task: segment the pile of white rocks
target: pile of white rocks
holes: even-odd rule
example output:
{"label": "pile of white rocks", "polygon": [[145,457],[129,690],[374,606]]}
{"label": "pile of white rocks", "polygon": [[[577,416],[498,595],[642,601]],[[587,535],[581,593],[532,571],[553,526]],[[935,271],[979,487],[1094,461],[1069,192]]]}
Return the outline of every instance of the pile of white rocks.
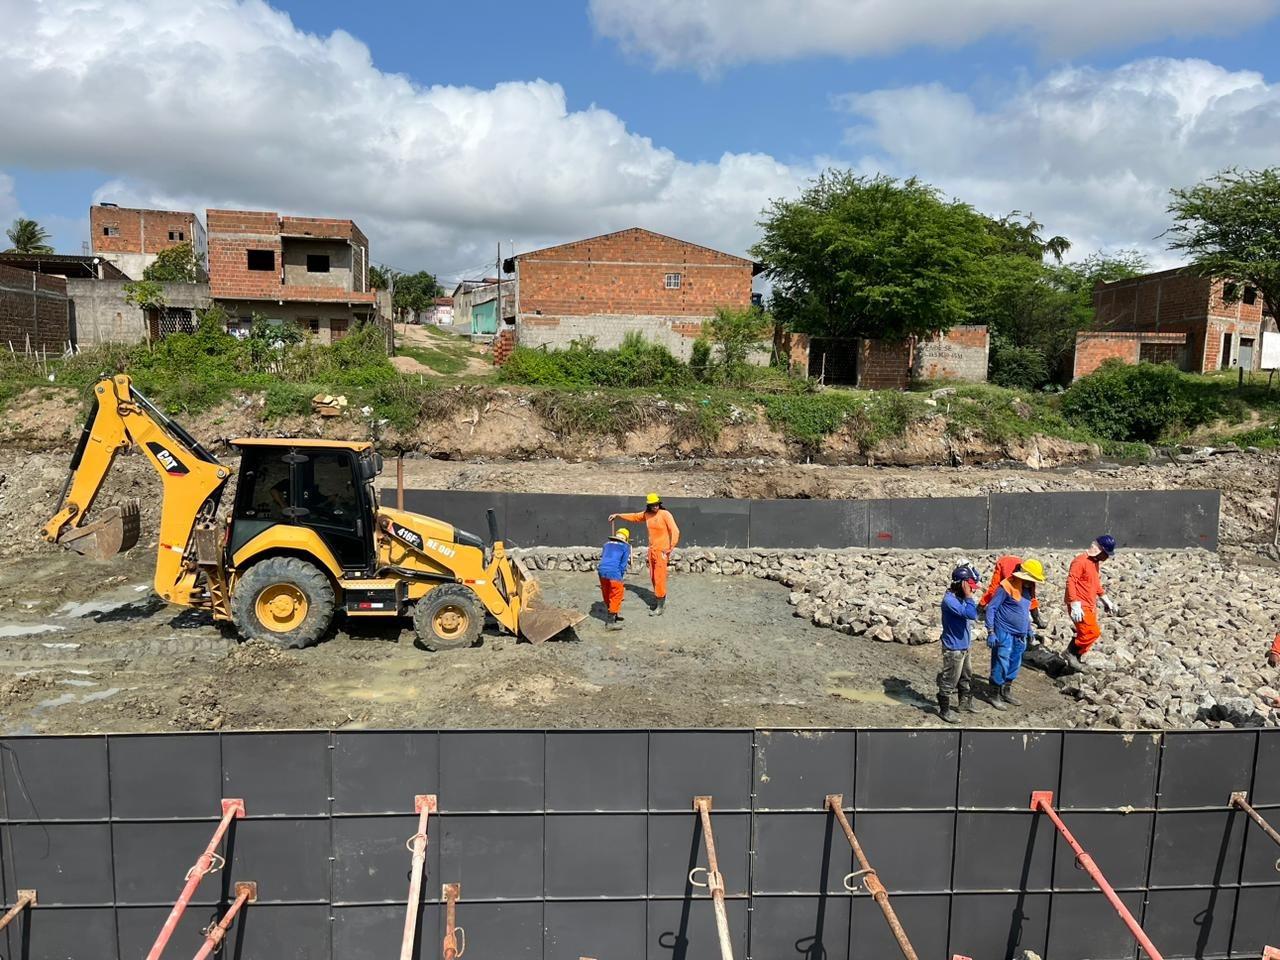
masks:
{"label": "pile of white rocks", "polygon": [[[1267,666],[1264,656],[1280,624],[1280,583],[1269,568],[1245,565],[1204,550],[1122,550],[1102,568],[1104,586],[1119,608],[1117,615],[1101,617],[1103,636],[1086,659],[1087,671],[1070,675],[1055,654],[1066,646],[1072,631],[1063,597],[1071,551],[1026,552],[1045,563],[1047,582],[1041,589],[1042,609],[1048,624],[1027,659],[1045,669],[1065,693],[1080,701],[1079,726],[1109,726],[1124,729],[1280,725],[1280,669]],[[786,584],[795,615],[861,640],[912,644],[937,643],[940,629],[939,605],[951,569],[964,559],[972,562],[988,577],[997,555],[938,550],[835,551],[693,548],[676,550],[673,572],[753,576]],[[541,548],[516,552],[535,570],[594,571],[600,550],[590,548]],[[643,548],[636,551],[639,570],[646,563]]]}

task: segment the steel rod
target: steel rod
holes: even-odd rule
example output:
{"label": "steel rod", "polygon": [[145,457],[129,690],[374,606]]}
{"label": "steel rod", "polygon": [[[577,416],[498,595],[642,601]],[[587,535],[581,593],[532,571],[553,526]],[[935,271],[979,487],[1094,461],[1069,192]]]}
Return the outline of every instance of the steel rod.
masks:
{"label": "steel rod", "polygon": [[919,960],[907,935],[889,901],[889,897],[874,868],[872,868],[843,810],[843,794],[826,795],[825,804],[838,821],[849,843],[861,869],[863,884],[878,905],[902,953],[905,960]]}
{"label": "steel rod", "polygon": [[1253,807],[1248,801],[1245,793],[1240,792],[1230,794],[1230,805],[1242,810],[1276,843],[1280,846],[1280,833],[1267,822]]}
{"label": "steel rod", "polygon": [[1111,886],[1090,855],[1084,851],[1054,809],[1052,803],[1053,791],[1034,791],[1031,796],[1031,811],[1045,813],[1076,854],[1076,863],[1086,871],[1106,897],[1142,948],[1152,960],[1163,960],[1163,956],[1153,944]]}
{"label": "steel rod", "polygon": [[710,816],[712,798],[708,796],[694,797],[694,808],[699,814],[708,863],[707,872],[707,887],[712,899],[722,960],[733,960],[732,942],[727,920],[724,883],[718,868],[718,862]]}
{"label": "steel rod", "polygon": [[[465,951],[465,931],[456,925],[456,905],[460,895],[460,883],[451,883],[442,885],[442,896],[446,904],[446,912],[445,933],[443,941],[443,960],[457,960]],[[461,940],[461,949],[457,944]]]}
{"label": "steel rod", "polygon": [[245,817],[244,799],[223,799],[222,801],[222,816],[209,844],[187,873],[184,886],[147,956],[147,960],[159,960],[190,900],[204,876],[210,872],[217,857],[216,850],[229,828],[232,820]]}
{"label": "steel rod", "polygon": [[428,824],[429,814],[437,810],[437,795],[416,795],[415,800],[415,811],[419,814],[418,831],[408,842],[412,852],[409,893],[400,956],[400,960],[411,960],[414,950],[414,944],[421,899],[423,872],[428,841]]}
{"label": "steel rod", "polygon": [[5,929],[24,909],[37,903],[37,890],[18,890],[19,896],[14,906],[8,910],[0,920],[0,930]]}
{"label": "steel rod", "polygon": [[257,895],[256,882],[237,882],[235,886],[236,897],[224,916],[215,924],[210,927],[205,935],[205,942],[192,960],[205,960],[220,948],[222,942],[237,916],[246,903],[256,901]]}

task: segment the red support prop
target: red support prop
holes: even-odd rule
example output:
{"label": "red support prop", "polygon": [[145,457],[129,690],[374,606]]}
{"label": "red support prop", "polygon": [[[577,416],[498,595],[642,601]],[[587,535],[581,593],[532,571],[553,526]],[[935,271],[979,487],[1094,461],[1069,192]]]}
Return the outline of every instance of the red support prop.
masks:
{"label": "red support prop", "polygon": [[1280,960],[1280,948],[1265,945],[1261,960]]}
{"label": "red support prop", "polygon": [[205,960],[218,950],[226,934],[231,927],[236,916],[247,902],[255,902],[257,898],[256,882],[248,881],[235,883],[236,898],[226,913],[216,924],[211,924],[205,934],[205,943],[192,960]]}
{"label": "red support prop", "polygon": [[419,911],[421,907],[421,892],[424,866],[428,841],[428,823],[429,815],[437,811],[437,795],[416,795],[415,800],[415,810],[419,815],[418,831],[406,843],[412,853],[409,894],[400,956],[400,960],[411,960],[414,950],[414,943]]}
{"label": "red support prop", "polygon": [[1034,812],[1046,814],[1057,829],[1075,852],[1077,865],[1086,871],[1106,897],[1142,948],[1152,960],[1163,960],[1163,956],[1152,943],[1130,912],[1117,895],[1090,855],[1084,851],[1054,809],[1052,791],[1034,791],[1031,795],[1030,809]]}
{"label": "red support prop", "polygon": [[18,894],[18,899],[14,906],[7,911],[4,916],[0,918],[0,930],[4,930],[23,910],[35,905],[37,901],[37,891],[33,889],[19,889]]}
{"label": "red support prop", "polygon": [[[146,960],[159,960],[188,904],[196,889],[205,875],[221,867],[226,862],[215,852],[233,821],[245,817],[245,807],[243,799],[225,799],[221,800],[222,816],[209,844],[187,873],[183,889],[148,954]],[[223,860],[216,869],[215,860]]]}

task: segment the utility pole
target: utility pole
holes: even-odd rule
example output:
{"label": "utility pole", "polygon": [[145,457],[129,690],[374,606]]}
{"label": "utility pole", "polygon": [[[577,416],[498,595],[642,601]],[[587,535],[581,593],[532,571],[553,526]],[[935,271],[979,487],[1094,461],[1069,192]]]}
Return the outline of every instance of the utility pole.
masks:
{"label": "utility pole", "polygon": [[501,286],[502,280],[502,257],[501,240],[497,241],[497,257],[496,266],[497,288],[495,314],[495,336],[501,331],[503,319],[502,310],[502,304],[501,300],[502,296]]}

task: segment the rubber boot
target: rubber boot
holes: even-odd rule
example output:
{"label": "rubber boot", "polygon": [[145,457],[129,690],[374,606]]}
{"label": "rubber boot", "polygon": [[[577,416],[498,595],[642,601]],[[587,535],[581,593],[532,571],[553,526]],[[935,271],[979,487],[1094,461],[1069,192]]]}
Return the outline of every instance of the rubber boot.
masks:
{"label": "rubber boot", "polygon": [[992,682],[987,682],[987,692],[984,698],[994,709],[1001,711],[1006,711],[1008,707],[1002,698],[1001,688]]}
{"label": "rubber boot", "polygon": [[1062,658],[1068,669],[1074,672],[1082,672],[1087,669],[1078,655],[1075,650],[1074,644],[1069,644],[1062,654]]}
{"label": "rubber boot", "polygon": [[979,713],[980,711],[976,706],[974,698],[971,692],[959,694],[959,711],[967,713]]}
{"label": "rubber boot", "polygon": [[609,614],[606,623],[606,630],[613,631],[621,630],[622,628],[621,618],[616,614]]}
{"label": "rubber boot", "polygon": [[1011,691],[1012,687],[1012,682],[1003,684],[1000,693],[1000,698],[1006,703],[1013,706],[1022,706],[1022,701],[1013,696]]}
{"label": "rubber boot", "polygon": [[960,722],[960,718],[958,714],[951,709],[949,696],[938,694],[937,699],[939,714],[940,719],[947,723],[956,724]]}
{"label": "rubber boot", "polygon": [[656,600],[655,607],[650,612],[650,616],[663,616],[665,609],[666,598],[664,597]]}

